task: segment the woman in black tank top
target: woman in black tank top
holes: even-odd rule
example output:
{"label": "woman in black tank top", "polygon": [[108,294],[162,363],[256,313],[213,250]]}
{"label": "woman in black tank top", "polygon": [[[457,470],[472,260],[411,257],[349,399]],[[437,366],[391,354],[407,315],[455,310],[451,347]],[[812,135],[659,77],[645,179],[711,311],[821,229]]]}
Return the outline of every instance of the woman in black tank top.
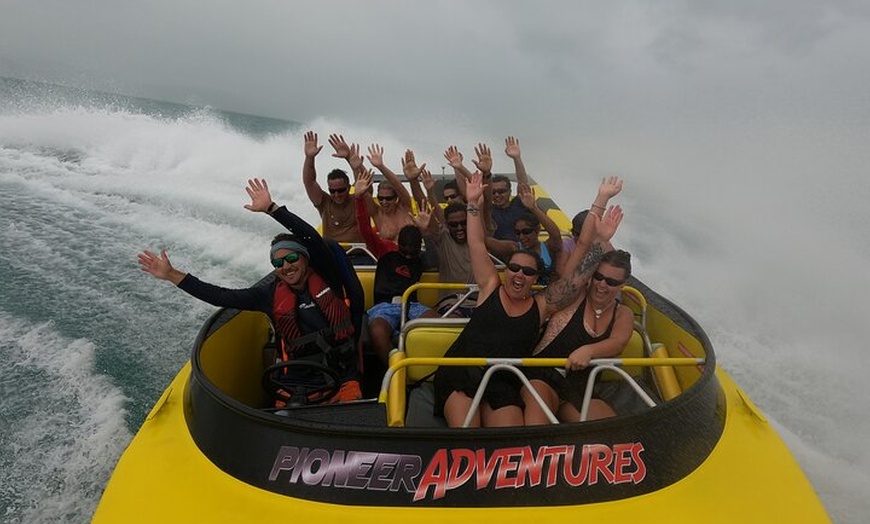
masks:
{"label": "woman in black tank top", "polygon": [[[583,296],[566,309],[554,314],[534,352],[534,357],[567,358],[566,371],[549,368],[526,368],[525,374],[551,410],[563,421],[578,421],[589,370],[588,366],[591,359],[616,357],[621,353],[631,337],[633,326],[633,314],[629,308],[617,302],[617,295],[630,274],[630,255],[624,251],[612,251],[604,254],[589,283]],[[521,395],[525,401],[524,422],[528,425],[549,423],[543,411],[524,387]],[[607,404],[599,400],[590,405],[588,419],[603,418],[615,414]]]}
{"label": "woman in black tank top", "polygon": [[[583,288],[590,275],[589,271],[584,273],[580,263],[588,251],[594,236],[609,240],[615,232],[622,217],[621,209],[615,207],[602,221],[594,217],[585,224],[577,246],[567,265],[566,277],[552,284],[543,292],[533,296],[531,290],[541,266],[539,257],[533,252],[517,251],[508,259],[504,285],[485,247],[483,221],[480,215],[484,186],[483,176],[476,172],[467,183],[468,213],[467,234],[473,273],[479,288],[478,307],[466,327],[445,356],[518,357],[529,356],[544,319],[570,304]],[[469,413],[473,397],[483,373],[482,369],[444,366],[435,373],[435,413],[443,415],[451,427],[461,426]],[[510,426],[523,424],[523,403],[519,393],[519,381],[510,372],[499,372],[494,375],[479,408],[470,418],[470,426]],[[464,168],[460,164],[453,166],[461,172]]]}

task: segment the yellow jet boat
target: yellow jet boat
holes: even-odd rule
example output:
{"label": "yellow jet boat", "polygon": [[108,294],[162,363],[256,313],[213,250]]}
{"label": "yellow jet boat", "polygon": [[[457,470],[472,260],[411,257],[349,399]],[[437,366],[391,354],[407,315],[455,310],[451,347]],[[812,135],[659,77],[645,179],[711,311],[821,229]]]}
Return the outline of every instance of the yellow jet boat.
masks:
{"label": "yellow jet boat", "polygon": [[[406,322],[376,396],[355,403],[290,407],[278,412],[261,383],[264,369],[274,362],[274,335],[267,315],[222,308],[206,322],[195,343],[192,356],[153,407],[117,465],[94,516],[93,523],[226,523],[296,521],[308,523],[337,522],[492,522],[501,524],[534,522],[830,522],[821,503],[794,458],[759,409],[717,363],[709,338],[687,313],[634,278],[623,292],[623,301],[636,312],[635,335],[619,359],[599,360],[587,393],[606,399],[620,415],[610,419],[514,428],[448,428],[431,414],[431,372],[437,365],[561,366],[565,360],[522,359],[506,362],[441,357],[463,327],[460,319],[419,319]],[[404,296],[418,289],[420,302],[434,303],[438,288],[464,286],[437,284],[437,274],[429,273]],[[359,266],[357,273],[370,298],[375,267]],[[566,216],[550,201],[549,212],[567,225]]]}

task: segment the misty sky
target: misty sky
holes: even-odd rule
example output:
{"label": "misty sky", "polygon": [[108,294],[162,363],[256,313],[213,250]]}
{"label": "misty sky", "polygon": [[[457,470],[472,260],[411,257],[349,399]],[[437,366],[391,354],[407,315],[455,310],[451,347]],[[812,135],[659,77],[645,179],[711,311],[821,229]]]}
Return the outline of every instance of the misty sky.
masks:
{"label": "misty sky", "polygon": [[[351,130],[371,141],[386,133],[416,149],[420,159],[438,167],[445,146],[458,143],[467,154],[479,139],[497,147],[506,135],[520,136],[526,166],[570,214],[583,208],[603,174],[620,173],[627,181],[619,200],[628,210],[618,239],[634,251],[637,271],[698,316],[734,322],[712,333],[724,363],[744,373],[779,375],[792,356],[806,357],[814,377],[834,387],[820,400],[798,379],[797,394],[782,393],[795,406],[777,413],[811,437],[833,428],[826,417],[856,425],[855,435],[866,434],[868,360],[870,273],[870,4],[867,0],[587,1],[287,1],[149,0],[0,0],[0,76],[32,79],[306,122],[322,135]],[[821,466],[828,498],[845,492],[853,515],[866,515],[867,449],[836,438],[834,447],[820,437],[818,447],[858,453],[856,483]],[[739,338],[761,323],[762,345]],[[495,171],[511,169],[503,155],[497,155]],[[743,353],[763,358],[738,362]],[[769,398],[780,394],[774,379]]]}
{"label": "misty sky", "polygon": [[[123,2],[115,0],[0,0],[0,75],[36,79],[320,124],[324,136],[342,124],[388,132],[415,145],[432,167],[447,144],[458,143],[468,151],[478,139],[497,146],[507,134],[520,136],[530,172],[549,174],[548,186],[557,189],[574,174],[622,173],[646,199],[667,198],[681,203],[690,214],[718,214],[726,222],[736,203],[757,214],[761,209],[831,212],[833,204],[864,210],[869,192],[870,132],[870,3],[862,0],[792,0],[708,2],[661,1],[576,2],[458,1],[223,2],[198,0]],[[865,258],[870,256],[869,215],[865,210],[846,224]],[[850,181],[848,189],[827,200],[831,175]],[[510,168],[503,158],[496,157],[496,170]]]}
{"label": "misty sky", "polygon": [[636,128],[653,129],[661,119],[752,119],[762,113],[816,121],[832,118],[866,118],[870,77],[870,4],[861,1],[599,2],[422,2],[418,1],[228,2],[185,0],[140,2],[40,0],[0,1],[0,74],[44,80],[165,99],[206,103],[225,109],[304,121],[320,116],[336,116],[377,126],[422,127],[430,119],[454,121],[457,125],[504,134],[503,129],[523,128],[524,134],[589,133],[584,121],[609,128],[628,121]]}

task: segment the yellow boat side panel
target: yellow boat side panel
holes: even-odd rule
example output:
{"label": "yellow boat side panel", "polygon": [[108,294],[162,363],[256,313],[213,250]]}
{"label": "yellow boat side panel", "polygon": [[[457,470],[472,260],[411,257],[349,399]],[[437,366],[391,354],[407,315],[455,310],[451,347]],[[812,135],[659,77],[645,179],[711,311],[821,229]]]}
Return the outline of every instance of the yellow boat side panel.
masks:
{"label": "yellow boat side panel", "polygon": [[[182,408],[183,390],[190,374],[190,366],[186,365],[170,386],[170,393],[159,411],[147,420],[116,468],[93,519],[93,523],[258,523],[289,518],[299,522],[408,523],[473,522],[507,524],[533,521],[558,522],[664,522],[670,523],[799,522],[829,522],[823,508],[794,460],[769,425],[758,418],[743,404],[736,387],[724,372],[718,371],[730,408],[722,438],[706,462],[683,480],[656,492],[619,501],[573,506],[494,508],[437,508],[344,506],[294,499],[249,486],[223,473],[199,452],[186,429]],[[735,470],[734,463],[753,464],[753,469]]]}
{"label": "yellow boat side panel", "polygon": [[[252,407],[264,406],[266,401],[265,393],[259,385],[259,376],[268,365],[263,360],[263,351],[256,349],[265,347],[268,339],[270,321],[265,314],[258,312],[242,311],[234,321],[233,329],[218,328],[222,331],[221,336],[210,337],[203,344],[200,354],[200,363],[205,374],[212,383],[232,397]],[[252,348],[251,351],[233,351],[232,348]]]}

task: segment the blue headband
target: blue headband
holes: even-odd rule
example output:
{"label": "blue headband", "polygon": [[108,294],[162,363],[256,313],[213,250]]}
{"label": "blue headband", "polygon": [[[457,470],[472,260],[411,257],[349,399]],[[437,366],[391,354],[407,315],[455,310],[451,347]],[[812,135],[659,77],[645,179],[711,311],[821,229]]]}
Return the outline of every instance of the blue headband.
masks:
{"label": "blue headband", "polygon": [[283,249],[287,249],[292,250],[303,255],[308,259],[310,259],[309,253],[306,247],[299,243],[294,241],[286,240],[282,240],[271,246],[270,251],[270,257],[275,259],[275,254],[278,250]]}

